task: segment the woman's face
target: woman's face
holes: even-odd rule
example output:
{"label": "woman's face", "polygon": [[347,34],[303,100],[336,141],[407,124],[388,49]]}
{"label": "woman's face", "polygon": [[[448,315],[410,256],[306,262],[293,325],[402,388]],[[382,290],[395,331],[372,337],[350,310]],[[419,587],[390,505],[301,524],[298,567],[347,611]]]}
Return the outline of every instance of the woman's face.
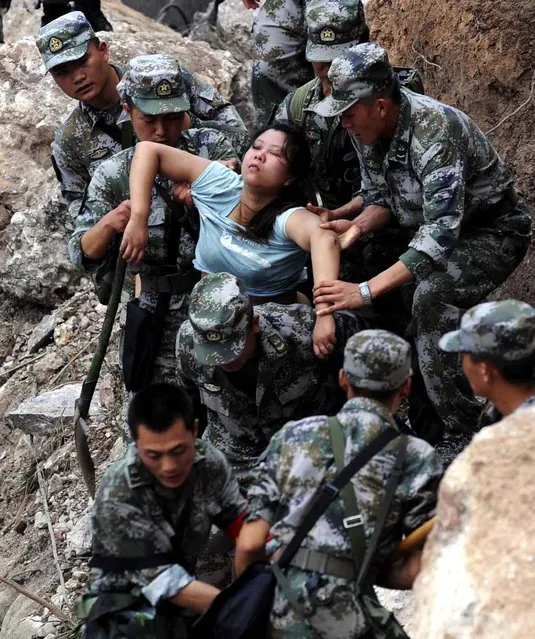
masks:
{"label": "woman's face", "polygon": [[277,191],[292,181],[289,171],[288,162],[283,151],[283,147],[286,140],[286,133],[270,129],[261,134],[253,143],[244,156],[242,167],[243,182],[248,186],[269,190]]}

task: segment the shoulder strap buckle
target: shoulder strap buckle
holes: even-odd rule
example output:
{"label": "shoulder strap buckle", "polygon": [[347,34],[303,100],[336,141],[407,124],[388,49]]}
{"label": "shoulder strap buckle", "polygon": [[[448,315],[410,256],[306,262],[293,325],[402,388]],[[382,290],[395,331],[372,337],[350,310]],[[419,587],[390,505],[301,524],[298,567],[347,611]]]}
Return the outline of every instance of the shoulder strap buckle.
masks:
{"label": "shoulder strap buckle", "polygon": [[363,520],[361,515],[360,514],[358,515],[354,515],[346,517],[343,520],[343,525],[345,529],[349,529],[354,528],[358,526],[362,526],[363,524]]}

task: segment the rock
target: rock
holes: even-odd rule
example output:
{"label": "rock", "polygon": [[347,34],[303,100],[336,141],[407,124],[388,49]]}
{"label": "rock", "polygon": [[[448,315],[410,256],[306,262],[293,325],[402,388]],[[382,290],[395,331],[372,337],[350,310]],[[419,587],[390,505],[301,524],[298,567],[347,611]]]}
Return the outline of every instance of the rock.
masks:
{"label": "rock", "polygon": [[8,610],[19,594],[12,588],[7,586],[2,586],[0,590],[0,628]]}
{"label": "rock", "polygon": [[[56,428],[73,420],[75,403],[79,396],[82,384],[73,383],[45,393],[23,402],[17,409],[10,412],[6,416],[11,425],[29,434],[46,435]],[[91,416],[98,416],[103,411],[95,393],[91,407]]]}
{"label": "rock", "polygon": [[[51,306],[73,294],[81,278],[69,263],[65,249],[73,224],[61,199],[57,182],[50,161],[50,146],[56,128],[76,104],[59,91],[50,75],[44,75],[40,57],[33,38],[38,29],[39,13],[27,11],[22,0],[14,0],[4,22],[7,45],[0,45],[0,129],[2,133],[2,147],[0,153],[0,205],[11,221],[0,234],[0,289],[17,298]],[[186,40],[170,29],[153,21],[117,1],[105,3],[105,11],[116,31],[105,34],[114,64],[123,65],[132,56],[149,53],[166,53],[178,57],[183,65],[211,83],[227,97],[231,95],[234,81],[240,69],[239,64],[228,51],[213,51],[208,44]]]}
{"label": "rock", "polygon": [[27,343],[28,352],[32,354],[50,342],[53,336],[57,321],[55,315],[46,315],[32,332]]}
{"label": "rock", "polygon": [[55,473],[56,474],[52,475],[47,484],[48,494],[51,495],[61,490],[63,486],[63,479],[59,474]]}
{"label": "rock", "polygon": [[54,342],[59,346],[64,346],[71,342],[75,336],[78,331],[78,321],[76,316],[70,316],[66,321],[55,328],[54,333]]}
{"label": "rock", "polygon": [[535,408],[517,412],[497,424],[483,430],[449,468],[441,485],[437,512],[438,523],[425,546],[422,569],[414,588],[415,608],[414,639],[495,639],[499,637],[510,639],[524,639],[535,636],[535,616],[532,611],[535,594],[535,513],[533,507],[533,487],[535,483]]}
{"label": "rock", "polygon": [[37,634],[39,630],[43,627],[42,621],[38,621],[31,616],[42,609],[33,601],[20,594],[16,598],[9,608],[3,621],[0,633],[0,639],[29,639]]}
{"label": "rock", "polygon": [[71,440],[59,448],[44,462],[42,467],[45,472],[62,469],[66,465],[71,453],[74,449],[74,444]]}
{"label": "rock", "polygon": [[92,534],[91,525],[91,513],[88,512],[81,517],[76,523],[70,532],[67,533],[66,541],[67,543],[67,552],[79,556],[84,555],[89,553],[91,549],[91,538]]}
{"label": "rock", "polygon": [[34,527],[38,529],[43,529],[47,528],[47,520],[44,512],[40,511],[36,511],[35,518]]}
{"label": "rock", "polygon": [[48,352],[38,361],[33,366],[33,371],[36,381],[40,384],[44,384],[50,380],[54,374],[67,364],[68,358],[65,353],[58,349],[55,349]]}
{"label": "rock", "polygon": [[113,446],[109,454],[107,464],[113,463],[121,459],[124,455],[125,447],[124,442],[122,437],[118,437],[115,441]]}

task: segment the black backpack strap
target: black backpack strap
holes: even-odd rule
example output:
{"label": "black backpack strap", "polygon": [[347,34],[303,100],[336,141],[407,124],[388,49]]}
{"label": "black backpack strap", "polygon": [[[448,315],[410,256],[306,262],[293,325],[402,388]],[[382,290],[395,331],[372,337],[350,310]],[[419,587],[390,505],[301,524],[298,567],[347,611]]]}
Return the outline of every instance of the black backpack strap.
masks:
{"label": "black backpack strap", "polygon": [[400,435],[395,429],[391,428],[380,433],[378,437],[367,444],[335,477],[332,482],[327,482],[323,484],[311,500],[301,523],[290,542],[286,547],[277,563],[281,569],[285,569],[309,532],[328,507],[339,495],[341,490],[358,471],[391,441]]}
{"label": "black backpack strap", "polygon": [[121,145],[122,151],[135,145],[135,136],[132,124],[129,120],[122,123],[121,126],[115,125],[111,125],[101,120],[97,120],[96,125],[100,130],[108,135],[117,143]]}

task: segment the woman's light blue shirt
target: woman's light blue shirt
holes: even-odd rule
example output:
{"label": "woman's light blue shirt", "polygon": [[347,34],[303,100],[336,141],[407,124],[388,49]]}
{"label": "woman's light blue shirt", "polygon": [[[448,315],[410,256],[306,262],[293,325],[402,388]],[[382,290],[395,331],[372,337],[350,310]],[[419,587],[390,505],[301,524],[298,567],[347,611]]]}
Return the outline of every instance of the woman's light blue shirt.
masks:
{"label": "woman's light blue shirt", "polygon": [[246,228],[227,217],[239,202],[243,185],[242,178],[231,170],[217,162],[212,162],[191,185],[192,196],[200,215],[200,234],[196,249],[194,265],[197,270],[207,273],[229,272],[242,281],[248,294],[259,297],[274,296],[296,289],[299,284],[306,279],[305,265],[308,254],[286,235],[286,221],[294,212],[302,207],[291,208],[277,216],[273,229],[266,242],[259,242],[245,237],[240,233]]}

